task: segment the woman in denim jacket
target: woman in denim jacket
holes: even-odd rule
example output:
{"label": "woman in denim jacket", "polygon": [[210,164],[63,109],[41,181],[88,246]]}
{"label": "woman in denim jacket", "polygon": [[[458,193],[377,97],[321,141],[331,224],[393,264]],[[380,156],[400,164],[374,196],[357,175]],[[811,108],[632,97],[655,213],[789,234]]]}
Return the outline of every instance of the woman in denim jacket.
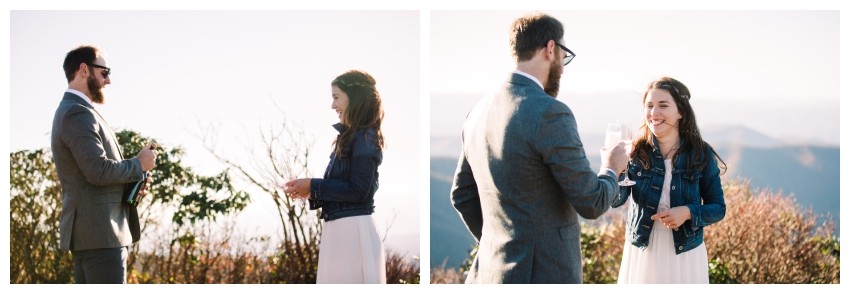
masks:
{"label": "woman in denim jacket", "polygon": [[637,183],[632,186],[622,186],[619,194],[612,204],[614,208],[629,202],[625,241],[618,283],[708,283],[708,262],[707,251],[703,242],[703,228],[721,220],[725,214],[725,204],[719,176],[721,167],[725,170],[726,166],[710,145],[703,140],[698,129],[694,112],[689,102],[690,94],[686,86],[673,78],[663,77],[650,84],[643,97],[645,116],[642,135],[635,139],[628,168],[628,177]]}
{"label": "woman in denim jacket", "polygon": [[378,186],[378,166],[382,163],[383,136],[380,128],[383,117],[380,96],[375,86],[376,82],[368,73],[353,70],[342,74],[332,81],[331,86],[333,100],[332,107],[339,115],[340,122],[332,126],[340,133],[334,143],[334,149],[323,178],[297,179],[285,184],[285,192],[295,199],[308,199],[310,210],[321,208],[320,218],[324,220],[320,243],[317,283],[386,283],[384,249],[371,216],[374,211],[374,196]]}

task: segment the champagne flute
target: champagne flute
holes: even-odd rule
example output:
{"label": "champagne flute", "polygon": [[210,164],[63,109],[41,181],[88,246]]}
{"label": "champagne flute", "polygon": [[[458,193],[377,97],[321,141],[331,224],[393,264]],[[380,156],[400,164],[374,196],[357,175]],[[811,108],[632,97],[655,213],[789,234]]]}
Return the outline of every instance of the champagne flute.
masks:
{"label": "champagne flute", "polygon": [[[633,145],[633,139],[631,127],[628,123],[619,124],[621,128],[620,135],[620,139],[625,145],[625,150],[628,157],[632,153]],[[625,173],[625,178],[617,184],[621,186],[631,186],[637,183],[636,182],[628,178],[628,169]]]}
{"label": "champagne flute", "polygon": [[605,148],[611,148],[618,144],[622,137],[622,127],[619,121],[615,123],[608,123],[607,129],[605,137]]}

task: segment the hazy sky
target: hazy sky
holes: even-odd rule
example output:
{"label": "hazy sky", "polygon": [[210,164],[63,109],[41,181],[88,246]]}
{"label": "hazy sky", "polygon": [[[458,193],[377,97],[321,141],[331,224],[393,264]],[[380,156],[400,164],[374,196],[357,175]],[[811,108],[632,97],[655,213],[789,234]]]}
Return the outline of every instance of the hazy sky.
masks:
{"label": "hazy sky", "polygon": [[[245,158],[244,145],[261,144],[258,128],[279,124],[284,119],[272,102],[280,106],[292,121],[302,124],[315,141],[310,166],[314,177],[321,177],[327,164],[332,142],[337,133],[331,126],[339,120],[331,107],[330,82],[338,75],[350,69],[363,69],[376,78],[386,114],[383,129],[388,144],[381,167],[381,186],[376,196],[376,222],[382,230],[397,216],[387,239],[389,245],[414,255],[418,249],[419,223],[419,139],[419,13],[415,11],[277,11],[271,12],[251,11],[11,11],[11,117],[10,148],[16,150],[49,147],[49,133],[54,112],[67,86],[61,66],[65,53],[81,44],[94,44],[104,49],[113,72],[110,85],[106,87],[107,102],[96,107],[115,130],[131,129],[170,145],[181,145],[186,149],[185,163],[200,172],[213,173],[224,168],[203,149],[199,139],[200,125],[219,125],[218,146],[228,156]],[[246,213],[245,229],[250,231],[264,223],[276,224],[277,215],[269,198],[258,198]]]}
{"label": "hazy sky", "polygon": [[[108,104],[98,108],[114,128],[128,128],[187,149],[186,163],[199,170],[220,171],[191,134],[199,121],[221,123],[221,138],[245,138],[241,123],[251,132],[259,125],[280,121],[268,97],[284,107],[291,119],[303,122],[316,139],[313,171],[323,171],[334,133],[329,125],[336,119],[330,107],[329,82],[338,74],[352,67],[370,71],[378,80],[387,114],[384,126],[389,146],[381,170],[382,184],[377,197],[384,206],[400,212],[387,243],[408,247],[418,240],[420,214],[425,216],[421,225],[427,228],[428,209],[407,203],[429,203],[417,197],[428,194],[427,170],[428,136],[435,134],[459,135],[458,123],[480,95],[493,90],[514,67],[506,40],[510,21],[527,12],[514,9],[539,9],[560,18],[566,26],[566,45],[578,55],[563,74],[561,97],[577,112],[580,131],[600,131],[611,117],[634,116],[635,98],[649,80],[664,73],[682,80],[693,90],[700,123],[748,123],[770,135],[803,134],[826,140],[839,137],[839,91],[838,12],[797,11],[793,9],[840,9],[839,0],[771,1],[769,5],[727,0],[693,3],[685,1],[487,1],[426,0],[418,1],[304,1],[272,9],[310,9],[314,11],[237,12],[232,10],[269,8],[268,1],[257,0],[193,2],[154,0],[129,4],[103,0],[51,1],[13,0],[3,3],[17,9],[225,9],[221,11],[119,12],[15,12],[0,16],[1,35],[9,34],[9,58],[0,60],[9,69],[0,85],[8,85],[10,119],[1,125],[10,150],[46,147],[53,113],[66,85],[60,66],[65,52],[82,43],[93,43],[105,48],[114,71],[113,84],[106,89]],[[691,9],[792,9],[778,12],[741,11],[663,12],[616,10]],[[406,12],[334,12],[327,9],[414,9]],[[375,217],[380,226],[391,220],[392,211],[379,209]],[[428,230],[423,232],[421,256],[428,258]],[[269,214],[269,210],[253,206],[251,215]],[[218,141],[236,151],[240,142]],[[625,105],[607,111],[598,109],[599,105]],[[421,269],[427,281],[428,268]],[[566,9],[597,11],[562,11]]]}
{"label": "hazy sky", "polygon": [[[691,91],[700,125],[743,125],[781,139],[812,139],[837,145],[839,125],[839,11],[545,11],[563,22],[565,29],[564,45],[577,55],[566,68],[561,80],[561,93],[558,98],[571,106],[577,114],[580,131],[603,131],[605,122],[622,118],[639,121],[641,117],[640,97],[648,82],[662,75],[671,76],[685,83]],[[529,11],[431,11],[431,108],[445,111],[432,112],[431,133],[436,135],[459,134],[459,125],[469,108],[484,94],[495,90],[515,67],[508,41],[511,22]]]}

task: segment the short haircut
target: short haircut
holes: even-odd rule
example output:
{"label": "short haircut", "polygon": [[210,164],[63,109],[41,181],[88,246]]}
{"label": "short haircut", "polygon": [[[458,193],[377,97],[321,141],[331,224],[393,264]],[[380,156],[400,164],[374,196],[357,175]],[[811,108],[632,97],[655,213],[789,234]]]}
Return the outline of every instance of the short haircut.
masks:
{"label": "short haircut", "polygon": [[99,49],[95,47],[91,46],[84,45],[79,47],[68,52],[66,56],[63,64],[63,68],[66,76],[67,81],[70,83],[74,78],[76,71],[78,70],[81,63],[89,64],[93,63],[96,59],[99,53]]}
{"label": "short haircut", "polygon": [[516,20],[512,25],[511,37],[510,41],[514,58],[518,62],[530,60],[538,49],[545,46],[551,40],[558,42],[564,37],[564,29],[562,23],[553,17],[540,13],[524,16]]}

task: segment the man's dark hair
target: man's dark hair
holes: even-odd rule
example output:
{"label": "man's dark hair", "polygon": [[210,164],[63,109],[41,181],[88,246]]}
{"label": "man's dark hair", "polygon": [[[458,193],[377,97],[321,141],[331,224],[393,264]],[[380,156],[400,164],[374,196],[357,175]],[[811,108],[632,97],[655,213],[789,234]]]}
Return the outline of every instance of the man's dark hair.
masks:
{"label": "man's dark hair", "polygon": [[558,42],[564,37],[564,28],[560,21],[545,14],[539,13],[522,17],[516,20],[512,25],[511,37],[510,41],[514,58],[518,62],[530,60],[538,49],[545,47],[548,41],[552,40]]}
{"label": "man's dark hair", "polygon": [[91,64],[96,60],[98,52],[99,51],[96,47],[83,45],[77,48],[68,52],[64,61],[63,66],[67,81],[70,83],[74,78],[76,71],[78,70],[81,63]]}

